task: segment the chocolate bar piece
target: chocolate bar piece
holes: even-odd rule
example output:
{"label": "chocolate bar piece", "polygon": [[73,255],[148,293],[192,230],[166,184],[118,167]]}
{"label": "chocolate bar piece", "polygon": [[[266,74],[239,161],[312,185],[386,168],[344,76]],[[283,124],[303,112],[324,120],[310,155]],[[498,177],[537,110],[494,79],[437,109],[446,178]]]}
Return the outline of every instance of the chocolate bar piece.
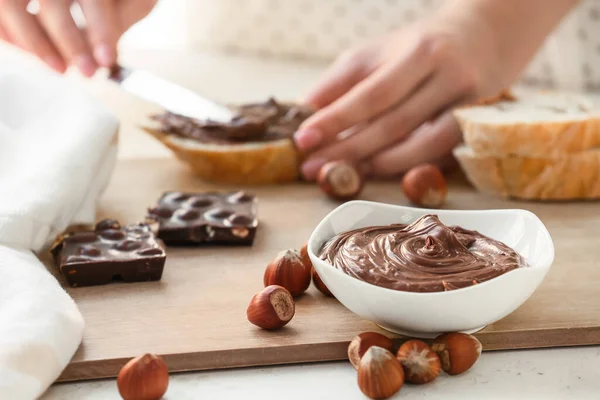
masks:
{"label": "chocolate bar piece", "polygon": [[232,193],[222,194],[214,192],[200,193],[167,192],[162,195],[156,206],[148,210],[150,216],[159,220],[159,228],[158,237],[168,245],[191,245],[204,243],[234,245],[252,245],[258,224],[257,217],[257,200],[254,196],[241,191]]}
{"label": "chocolate bar piece", "polygon": [[97,224],[94,231],[88,231],[69,233],[60,238],[52,248],[52,253],[57,265],[71,287],[78,287],[108,284],[114,281],[134,282],[145,281],[156,281],[161,279],[166,257],[163,247],[155,237],[150,224],[138,224],[122,227],[114,220],[103,220]]}

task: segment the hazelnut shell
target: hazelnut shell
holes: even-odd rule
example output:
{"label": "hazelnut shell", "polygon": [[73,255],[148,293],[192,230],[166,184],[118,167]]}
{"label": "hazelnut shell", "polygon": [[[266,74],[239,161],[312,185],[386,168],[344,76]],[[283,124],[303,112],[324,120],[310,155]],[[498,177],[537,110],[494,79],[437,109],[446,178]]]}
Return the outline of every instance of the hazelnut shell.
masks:
{"label": "hazelnut shell", "polygon": [[314,267],[312,269],[312,278],[314,286],[323,294],[326,296],[331,297],[335,297],[321,279]]}
{"label": "hazelnut shell", "polygon": [[377,346],[372,346],[364,355],[360,361],[358,368],[358,384],[363,394],[372,399],[386,399],[392,396],[400,390],[404,383],[404,371],[399,361],[392,353],[385,349]]}
{"label": "hazelnut shell", "polygon": [[406,196],[413,204],[424,207],[433,208],[439,208],[445,201],[447,193],[447,186],[446,181],[442,173],[436,166],[429,164],[424,164],[413,168],[404,175],[402,182],[402,187]]}
{"label": "hazelnut shell", "polygon": [[376,332],[364,332],[355,337],[350,343],[348,349],[348,357],[350,362],[356,370],[359,364],[360,360],[369,348],[373,346],[377,346],[385,349],[391,352],[393,349],[394,345],[391,339],[384,335]]}
{"label": "hazelnut shell", "polygon": [[305,292],[310,285],[311,279],[311,269],[306,266],[299,252],[295,250],[287,250],[279,253],[274,260],[269,263],[265,271],[263,279],[265,287],[272,285],[278,285],[285,288],[295,297]]}
{"label": "hazelnut shell", "polygon": [[401,345],[397,353],[397,357],[404,369],[405,375],[405,380],[410,383],[417,384],[424,384],[433,381],[440,374],[441,368],[440,360],[437,354],[432,350],[428,344],[420,340],[409,340]]}
{"label": "hazelnut shell", "polygon": [[146,354],[132,359],[123,366],[120,371],[117,378],[117,386],[121,397],[125,400],[158,400],[164,395],[168,388],[169,378],[168,369],[163,359],[159,356],[151,354]]}
{"label": "hazelnut shell", "polygon": [[308,244],[309,243],[305,243],[302,247],[300,251],[300,255],[305,266],[306,267],[310,269],[313,267],[312,262],[308,254],[308,248],[307,250]]}

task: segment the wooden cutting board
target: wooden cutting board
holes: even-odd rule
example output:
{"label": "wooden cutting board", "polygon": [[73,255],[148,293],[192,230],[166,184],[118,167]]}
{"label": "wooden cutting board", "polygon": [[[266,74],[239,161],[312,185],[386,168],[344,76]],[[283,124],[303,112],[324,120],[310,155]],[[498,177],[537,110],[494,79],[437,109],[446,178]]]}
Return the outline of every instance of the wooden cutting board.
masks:
{"label": "wooden cutting board", "polygon": [[[119,283],[95,287],[67,289],[77,303],[86,321],[83,343],[58,381],[113,377],[128,359],[146,352],[163,354],[171,371],[183,371],[345,359],[347,343],[358,333],[369,330],[381,331],[375,325],[352,314],[335,300],[323,296],[313,288],[297,301],[297,315],[287,327],[277,332],[263,332],[247,322],[245,313],[250,297],[262,288],[262,274],[267,263],[282,249],[302,246],[320,219],[338,205],[326,198],[312,184],[292,184],[275,187],[245,188],[258,195],[260,224],[255,243],[251,248],[218,247],[170,248],[163,277],[161,282],[128,284]],[[556,245],[556,261],[544,283],[529,301],[511,315],[477,334],[486,350],[511,349],[600,344],[600,302],[597,297],[600,284],[600,203],[539,204],[492,199],[476,192],[459,177],[452,182],[446,209],[525,208],[537,214],[548,227]],[[123,222],[136,222],[144,217],[146,209],[166,190],[198,191],[211,190],[234,190],[240,187],[220,187],[206,184],[192,176],[184,165],[172,159],[121,160],[100,205],[101,217],[117,218]],[[407,205],[398,183],[368,183],[361,199]]]}

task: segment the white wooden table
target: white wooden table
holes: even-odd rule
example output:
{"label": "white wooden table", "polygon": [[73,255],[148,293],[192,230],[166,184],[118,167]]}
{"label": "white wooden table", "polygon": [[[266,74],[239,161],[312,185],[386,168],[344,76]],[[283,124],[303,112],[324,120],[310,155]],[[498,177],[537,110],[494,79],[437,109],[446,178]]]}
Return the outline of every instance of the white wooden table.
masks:
{"label": "white wooden table", "polygon": [[[442,376],[432,383],[425,386],[406,386],[393,398],[402,399],[433,399],[462,400],[466,399],[557,400],[575,399],[580,400],[599,398],[598,390],[600,386],[600,348],[589,348],[542,350],[484,353],[474,368],[461,376],[455,377]],[[298,400],[365,399],[356,384],[356,371],[347,363],[322,363],[316,364],[179,374],[172,376],[165,400],[221,399],[268,400]],[[114,379],[93,382],[62,384],[53,386],[41,400],[68,400],[72,399],[101,400],[120,399]]]}

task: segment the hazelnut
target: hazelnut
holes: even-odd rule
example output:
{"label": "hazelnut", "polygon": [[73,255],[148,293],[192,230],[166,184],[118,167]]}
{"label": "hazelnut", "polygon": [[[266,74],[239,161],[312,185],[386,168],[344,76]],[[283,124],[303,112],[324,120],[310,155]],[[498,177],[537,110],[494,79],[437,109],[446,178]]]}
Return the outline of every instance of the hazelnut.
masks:
{"label": "hazelnut", "polygon": [[277,285],[269,285],[253,297],[247,309],[247,318],[249,322],[263,329],[272,330],[278,329],[286,325],[293,317],[295,313],[295,303],[289,291],[282,287]]}
{"label": "hazelnut", "polygon": [[330,290],[329,290],[313,267],[312,270],[312,280],[315,287],[323,294],[329,297],[334,297]]}
{"label": "hazelnut", "polygon": [[249,231],[247,228],[241,227],[234,227],[236,228],[232,228],[232,234],[237,237],[242,239],[248,237],[250,232]]}
{"label": "hazelnut", "polygon": [[295,297],[305,292],[309,287],[311,279],[311,269],[306,267],[298,251],[294,250],[287,250],[279,253],[274,260],[270,262],[265,271],[264,276],[264,283],[265,287],[271,285],[279,285],[285,288]]}
{"label": "hazelnut", "polygon": [[343,201],[352,199],[358,196],[363,187],[363,178],[356,168],[350,163],[343,161],[335,161],[324,164],[321,168],[318,174],[317,181],[323,192],[333,199]]}
{"label": "hazelnut", "polygon": [[307,250],[308,244],[309,243],[305,243],[302,247],[300,251],[300,255],[305,266],[306,267],[310,269],[313,267],[312,263],[308,254],[308,248]]}
{"label": "hazelnut", "polygon": [[437,353],[440,359],[442,369],[447,373],[451,375],[457,375],[466,371],[472,367],[478,359],[482,350],[482,346],[478,339],[471,335],[462,333],[447,333],[439,336],[435,339],[431,347],[433,351]]}
{"label": "hazelnut", "polygon": [[323,282],[314,268],[309,256],[307,248],[309,243],[307,243],[300,249],[300,255],[302,259],[305,266],[311,270],[312,280],[314,285],[320,292],[329,297],[333,297],[333,295],[326,286]]}
{"label": "hazelnut", "polygon": [[438,168],[430,164],[424,164],[413,168],[405,174],[402,183],[402,188],[407,198],[416,205],[431,208],[438,208],[444,203],[447,193],[447,185],[444,176]]}
{"label": "hazelnut", "polygon": [[437,378],[441,370],[441,364],[438,355],[424,342],[420,340],[408,340],[400,347],[397,353],[397,357],[404,369],[406,381],[415,384],[422,384],[430,382]]}
{"label": "hazelnut", "polygon": [[398,359],[389,351],[383,348],[376,346],[372,346],[364,355],[360,361],[358,368],[358,384],[363,394],[372,399],[386,399],[392,396],[400,390],[404,383],[404,371]]}
{"label": "hazelnut", "polygon": [[163,359],[159,356],[151,354],[145,354],[131,360],[124,365],[118,374],[117,383],[118,389],[121,396],[124,400],[157,400],[161,398],[167,390],[169,379],[168,369]]}
{"label": "hazelnut", "polygon": [[350,362],[356,370],[361,359],[370,347],[377,346],[393,352],[393,341],[386,336],[375,332],[364,332],[355,337],[350,343],[348,350],[348,357]]}

